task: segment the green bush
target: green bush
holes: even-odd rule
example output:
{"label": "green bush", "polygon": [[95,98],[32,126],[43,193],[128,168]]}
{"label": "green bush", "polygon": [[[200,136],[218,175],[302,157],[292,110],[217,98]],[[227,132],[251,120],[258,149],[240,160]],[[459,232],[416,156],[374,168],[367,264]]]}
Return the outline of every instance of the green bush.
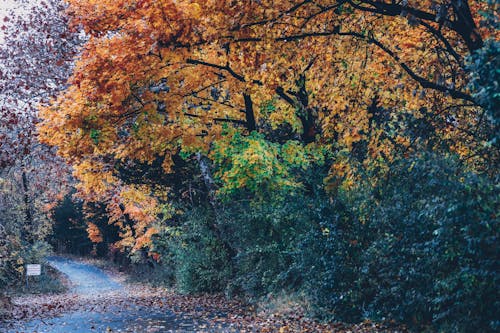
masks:
{"label": "green bush", "polygon": [[185,215],[185,219],[180,232],[173,246],[173,250],[175,258],[175,273],[177,285],[181,291],[190,293],[209,292],[215,292],[224,290],[231,275],[231,260],[224,246],[211,229],[210,225],[214,223],[214,218],[209,209],[200,207],[192,210]]}
{"label": "green bush", "polygon": [[316,201],[314,212],[320,228],[312,226],[308,232],[304,234],[299,244],[300,252],[297,253],[296,264],[305,272],[306,278],[301,288],[307,297],[315,316],[327,320],[341,320],[351,322],[356,322],[362,319],[362,311],[360,306],[360,289],[358,285],[360,272],[360,258],[366,239],[370,235],[365,232],[365,227],[358,218],[350,199],[341,194],[331,203],[326,196]]}
{"label": "green bush", "polygon": [[307,169],[291,167],[290,171],[294,176],[294,181],[302,185],[292,189],[287,187],[272,189],[265,186],[260,187],[261,191],[253,196],[243,189],[240,193],[233,193],[224,204],[224,212],[221,225],[224,237],[235,253],[233,258],[234,276],[227,291],[231,294],[240,292],[250,297],[255,298],[271,293],[290,292],[299,291],[307,272],[307,267],[303,267],[297,262],[301,252],[301,240],[309,230],[321,230],[317,210],[318,195],[323,194],[323,179],[327,171],[326,167],[312,162]]}
{"label": "green bush", "polygon": [[242,200],[226,208],[226,215],[224,219],[225,235],[231,245],[237,253],[233,261],[235,277],[231,284],[231,290],[243,292],[248,296],[255,297],[271,292],[284,289],[293,289],[302,281],[303,277],[302,271],[293,264],[295,254],[298,250],[298,237],[307,229],[310,222],[308,218],[309,207],[304,197],[299,194],[292,194],[285,197],[278,198],[272,202],[258,200],[254,201]]}
{"label": "green bush", "polygon": [[16,282],[20,274],[19,265],[22,264],[22,259],[19,252],[20,250],[20,240],[13,235],[8,233],[4,227],[0,223],[0,292],[5,289],[10,285]]}
{"label": "green bush", "polygon": [[405,160],[394,166],[388,183],[381,189],[381,202],[376,206],[365,231],[375,237],[362,256],[362,271],[359,284],[363,286],[364,302],[368,316],[375,319],[391,318],[413,325],[428,324],[445,331],[492,331],[498,327],[500,300],[498,289],[499,278],[497,269],[500,256],[498,241],[500,201],[500,188],[492,181],[474,174],[462,172],[456,161],[425,154],[422,158]]}
{"label": "green bush", "polygon": [[316,316],[326,320],[358,322],[366,318],[378,321],[391,320],[406,324],[418,331],[469,332],[487,332],[499,329],[500,307],[498,268],[500,255],[498,245],[500,201],[500,188],[496,180],[470,172],[456,159],[424,154],[396,162],[391,166],[386,178],[379,178],[376,186],[360,183],[355,190],[340,189],[334,194],[325,192],[323,181],[327,170],[312,166],[296,175],[303,187],[290,191],[273,190],[254,196],[244,189],[232,193],[217,209],[217,219],[212,209],[201,207],[190,209],[178,222],[179,227],[171,227],[154,242],[162,258],[172,258],[177,284],[184,292],[223,291],[255,298],[284,292],[304,296]]}
{"label": "green bush", "polygon": [[[32,244],[19,242],[16,238],[11,235],[3,234],[6,236],[0,242],[0,291],[10,289],[24,285],[25,281],[25,270],[26,264],[36,263],[45,264],[45,258],[52,253],[52,248],[45,242],[41,241],[37,241]],[[47,288],[47,291],[51,291],[51,288]]]}
{"label": "green bush", "polygon": [[492,39],[486,41],[484,47],[476,51],[467,58],[467,70],[469,71],[470,79],[468,86],[471,90],[473,96],[477,103],[483,107],[485,111],[492,128],[489,134],[492,143],[498,147],[500,147],[500,64],[500,42]]}
{"label": "green bush", "polygon": [[330,203],[326,195],[315,197],[308,212],[309,228],[299,239],[292,261],[296,271],[301,271],[305,278],[299,289],[307,296],[315,315],[323,319],[355,322],[367,318],[379,321],[394,320],[404,323],[420,331],[425,329],[452,332],[489,332],[499,328],[498,259],[500,255],[498,245],[500,198],[498,182],[475,174],[462,171],[463,166],[453,159],[426,155],[407,159],[392,165],[387,181],[381,181],[377,187],[360,186],[354,191],[340,191]]}

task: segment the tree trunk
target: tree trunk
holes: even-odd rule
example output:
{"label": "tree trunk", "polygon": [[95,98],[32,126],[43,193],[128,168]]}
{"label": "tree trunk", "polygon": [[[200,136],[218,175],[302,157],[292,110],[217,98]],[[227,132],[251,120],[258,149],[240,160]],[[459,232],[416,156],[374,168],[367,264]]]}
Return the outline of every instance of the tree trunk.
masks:
{"label": "tree trunk", "polygon": [[24,205],[25,221],[23,229],[23,238],[29,242],[29,243],[33,243],[33,237],[29,236],[30,232],[33,227],[33,218],[30,205],[29,186],[27,175],[25,170],[24,161],[21,166],[22,170],[22,177],[23,197]]}
{"label": "tree trunk", "polygon": [[457,0],[452,0],[451,2],[455,15],[457,18],[454,22],[453,27],[463,38],[470,52],[477,50],[483,47],[484,43],[478,29],[477,28],[469,6],[467,1]]}
{"label": "tree trunk", "polygon": [[246,126],[249,132],[256,130],[256,122],[254,113],[253,108],[253,103],[250,95],[245,93],[243,94],[245,105],[245,110]]}

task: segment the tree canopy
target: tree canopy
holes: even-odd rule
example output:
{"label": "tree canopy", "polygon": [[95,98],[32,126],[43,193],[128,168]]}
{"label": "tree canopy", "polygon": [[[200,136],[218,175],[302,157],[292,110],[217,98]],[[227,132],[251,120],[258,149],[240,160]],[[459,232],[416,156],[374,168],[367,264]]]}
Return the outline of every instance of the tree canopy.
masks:
{"label": "tree canopy", "polygon": [[[60,155],[73,163],[82,194],[88,198],[106,198],[115,220],[125,213],[149,225],[161,205],[150,185],[125,183],[118,169],[160,160],[164,173],[173,172],[173,156],[199,153],[214,157],[213,147],[232,143],[228,136],[258,132],[268,141],[287,144],[288,153],[304,163],[315,154],[304,154],[303,147],[336,155],[330,167],[330,182],[355,183],[359,167],[384,171],[396,155],[405,155],[421,145],[433,149],[449,147],[477,167],[484,169],[497,159],[498,152],[487,147],[493,126],[483,118],[484,109],[468,88],[467,56],[484,46],[485,39],[498,39],[498,32],[482,13],[491,12],[495,5],[480,1],[346,1],[342,0],[308,1],[70,1],[69,12],[74,27],[81,26],[90,37],[77,61],[69,88],[40,113],[44,120],[39,128],[44,142],[58,147]],[[244,157],[249,165],[262,156],[254,145]],[[263,148],[280,160],[271,148]],[[157,190],[166,195],[167,187]]]}

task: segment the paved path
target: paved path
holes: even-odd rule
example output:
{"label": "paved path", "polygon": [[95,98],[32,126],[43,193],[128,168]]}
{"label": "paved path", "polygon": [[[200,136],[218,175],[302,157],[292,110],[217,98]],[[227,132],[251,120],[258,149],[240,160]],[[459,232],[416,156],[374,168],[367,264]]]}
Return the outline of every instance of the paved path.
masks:
{"label": "paved path", "polygon": [[48,260],[49,264],[66,275],[71,284],[70,292],[66,295],[60,295],[68,300],[77,299],[78,306],[69,311],[47,318],[42,318],[25,322],[19,321],[0,324],[0,332],[17,333],[23,332],[52,333],[62,333],[71,332],[75,333],[106,332],[192,332],[200,331],[209,332],[225,332],[224,328],[203,330],[206,325],[203,319],[195,320],[174,314],[168,309],[159,307],[142,305],[131,301],[136,295],[124,285],[115,281],[97,267],[70,259],[61,257],[50,257]]}
{"label": "paved path", "polygon": [[110,291],[118,291],[123,289],[122,285],[110,279],[110,277],[97,267],[87,264],[78,262],[62,257],[48,257],[48,263],[53,267],[66,275],[71,282],[73,291],[81,295],[99,294]]}

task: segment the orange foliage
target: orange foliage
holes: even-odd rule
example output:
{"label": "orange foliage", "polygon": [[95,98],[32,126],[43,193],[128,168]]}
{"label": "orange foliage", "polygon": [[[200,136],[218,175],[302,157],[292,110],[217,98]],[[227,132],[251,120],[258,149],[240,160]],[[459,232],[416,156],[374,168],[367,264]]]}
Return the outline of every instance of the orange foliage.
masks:
{"label": "orange foliage", "polygon": [[87,230],[89,238],[93,243],[100,243],[104,240],[103,239],[102,235],[98,227],[94,223],[90,222],[88,224]]}
{"label": "orange foliage", "polygon": [[[409,114],[418,119],[426,117],[437,129],[438,134],[463,155],[472,154],[482,143],[470,134],[469,128],[476,127],[480,112],[467,90],[463,59],[487,37],[498,38],[498,33],[487,27],[478,27],[479,13],[488,5],[481,1],[469,1],[471,8],[460,8],[473,17],[466,32],[452,11],[440,14],[435,1],[407,1],[406,5],[389,1],[321,1],[145,0],[69,0],[69,11],[75,26],[81,25],[90,36],[76,65],[70,87],[48,107],[42,109],[40,131],[44,142],[57,146],[61,155],[73,162],[83,198],[106,200],[112,222],[122,227],[122,246],[138,249],[146,245],[155,231],[153,227],[158,205],[151,188],[124,185],[116,174],[115,164],[131,161],[150,163],[161,157],[165,173],[172,172],[172,157],[181,150],[186,153],[210,151],[211,143],[221,138],[224,125],[230,125],[243,132],[262,131],[265,124],[271,124],[273,129],[289,123],[298,139],[327,146],[342,156],[332,167],[332,174],[354,179],[350,154],[357,142],[366,142],[368,153],[363,165],[375,164],[381,167],[392,160],[392,155],[409,150],[416,143],[394,130],[375,126],[371,105],[383,110],[388,121],[397,121],[401,114]],[[133,228],[120,222],[126,215],[136,223]]]}

